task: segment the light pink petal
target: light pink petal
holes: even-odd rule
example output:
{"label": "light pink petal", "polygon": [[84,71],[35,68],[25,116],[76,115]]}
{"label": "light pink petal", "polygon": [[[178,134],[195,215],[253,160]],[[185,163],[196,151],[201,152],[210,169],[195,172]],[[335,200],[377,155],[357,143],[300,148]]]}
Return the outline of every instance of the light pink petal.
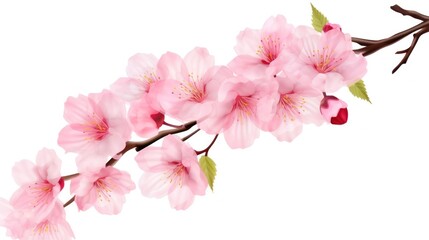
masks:
{"label": "light pink petal", "polygon": [[286,18],[282,15],[278,15],[274,17],[270,17],[264,24],[262,28],[262,34],[263,36],[272,35],[276,35],[282,40],[283,40],[287,39],[293,30],[293,28],[291,25],[287,24]]}
{"label": "light pink petal", "polygon": [[68,125],[62,129],[59,134],[58,140],[58,144],[67,152],[78,152],[81,150],[86,149],[89,143],[89,140],[87,140],[88,135],[80,131],[73,129],[73,125]]}
{"label": "light pink petal", "polygon": [[337,69],[337,71],[341,73],[347,85],[350,85],[362,79],[362,77],[366,74],[367,70],[366,68],[367,62],[365,58],[362,55],[350,54],[349,58],[346,59],[343,64],[340,65]]}
{"label": "light pink petal", "polygon": [[160,114],[155,110],[151,107],[146,98],[143,98],[138,101],[132,102],[128,113],[128,117],[134,132],[142,137],[150,137],[156,135],[160,126],[158,122],[155,121],[152,117],[153,115]]}
{"label": "light pink petal", "polygon": [[55,240],[59,239],[64,240],[71,240],[74,236],[73,232],[70,226],[65,219],[64,209],[61,203],[58,202],[50,215],[45,219],[43,221],[32,223],[32,226],[27,227],[23,233],[22,239],[41,240]]}
{"label": "light pink petal", "polygon": [[157,147],[147,147],[139,152],[135,158],[139,166],[143,171],[154,172],[162,172],[168,170],[172,168],[169,162],[165,160],[164,159],[163,157],[165,153],[163,148]]}
{"label": "light pink petal", "polygon": [[222,128],[228,128],[231,124],[233,120],[233,118],[228,116],[232,109],[233,105],[228,103],[224,104],[219,104],[219,103],[215,105],[214,109],[210,115],[206,118],[197,122],[199,128],[209,134],[217,134],[221,132]]}
{"label": "light pink petal", "polygon": [[121,171],[117,169],[110,166],[101,170],[101,174],[107,175],[106,176],[106,178],[109,182],[111,186],[113,191],[120,194],[126,194],[135,189],[136,187],[135,183],[132,180],[130,174],[125,171]]}
{"label": "light pink petal", "polygon": [[182,153],[181,150],[183,145],[183,141],[178,137],[175,135],[169,135],[164,138],[162,145],[162,147],[164,151],[164,160],[170,162],[174,162],[181,161],[182,157]]}
{"label": "light pink petal", "polygon": [[322,74],[324,73],[317,74],[315,78],[313,79],[312,86],[315,88],[328,93],[334,92],[341,88],[341,87],[345,85],[345,83],[341,74],[334,72],[328,72],[330,73]]}
{"label": "light pink petal", "polygon": [[294,120],[296,121],[291,121],[283,122],[282,120],[282,124],[274,131],[272,131],[272,134],[280,141],[286,141],[290,142],[302,132],[302,124],[300,121]]}
{"label": "light pink petal", "polygon": [[98,200],[98,194],[96,190],[92,188],[91,187],[91,191],[84,195],[76,195],[75,200],[76,203],[79,210],[84,211],[88,210],[90,208],[95,205]]}
{"label": "light pink petal", "polygon": [[122,98],[123,100],[131,102],[132,101],[137,100],[146,95],[146,91],[145,86],[143,82],[137,79],[133,78],[120,78],[110,86],[111,91],[115,94]]}
{"label": "light pink petal", "polygon": [[180,121],[186,122],[196,120],[194,121],[199,121],[204,119],[207,118],[212,111],[213,109],[214,102],[206,102],[198,103],[186,101],[181,104],[177,109],[181,109],[173,116]]}
{"label": "light pink petal", "polygon": [[261,32],[260,30],[256,30],[247,28],[243,31],[241,31],[237,37],[237,44],[234,49],[238,55],[248,55],[256,58],[260,58],[259,57],[256,53],[258,49],[259,43],[260,45]]}
{"label": "light pink petal", "polygon": [[126,144],[127,139],[125,139],[121,136],[116,135],[112,134],[108,134],[102,141],[96,142],[98,144],[93,144],[92,149],[93,153],[95,154],[112,157],[124,149]]}
{"label": "light pink petal", "polygon": [[[228,68],[224,66],[221,67],[216,69],[216,71],[210,77],[210,81],[205,81],[208,83],[205,85],[206,93],[206,100],[211,101],[217,101],[218,99],[218,95],[219,89],[222,84],[225,80],[234,76],[232,71]],[[214,69],[216,68],[211,68]]]}
{"label": "light pink petal", "polygon": [[198,77],[202,78],[208,70],[210,68],[215,65],[214,64],[215,60],[214,61],[214,56],[210,55],[207,49],[205,48],[197,48],[199,47],[195,48],[191,51],[185,56],[184,61],[190,74],[194,76],[194,77]]}
{"label": "light pink petal", "polygon": [[97,106],[101,111],[103,117],[106,118],[107,122],[111,119],[121,118],[125,118],[126,114],[125,104],[122,100],[118,98],[109,91],[108,90],[104,90],[101,94],[101,98],[97,105]]}
{"label": "light pink petal", "polygon": [[94,153],[89,152],[87,153],[79,154],[76,158],[76,164],[79,171],[80,172],[96,172],[105,166],[105,165],[109,159],[106,155],[101,155]]}
{"label": "light pink petal", "polygon": [[158,173],[151,173],[147,172],[149,173],[144,173],[140,180],[139,185],[142,194],[147,197],[161,198],[167,195],[170,187],[171,185],[170,181],[167,179],[164,172]]}
{"label": "light pink petal", "polygon": [[186,95],[181,91],[180,86],[181,82],[178,80],[165,80],[160,82],[159,82],[156,87],[157,93],[157,98],[162,108],[165,112],[165,114],[174,116],[179,111],[176,107],[180,105],[183,101],[185,101],[190,97]]}
{"label": "light pink petal", "polygon": [[267,65],[263,63],[259,57],[257,57],[246,55],[239,55],[233,59],[228,65],[228,67],[236,73],[244,76],[251,79],[260,78],[265,76],[267,68]]}
{"label": "light pink petal", "polygon": [[13,208],[12,207],[6,199],[0,198],[0,226],[5,226],[5,221],[8,216],[13,212]]}
{"label": "light pink petal", "polygon": [[27,184],[33,183],[38,181],[42,179],[41,178],[34,163],[28,160],[22,160],[14,164],[12,170],[12,174],[16,183],[21,186]]}
{"label": "light pink petal", "polygon": [[57,184],[61,175],[61,161],[58,157],[54,150],[44,148],[44,149],[40,150],[36,158],[36,164],[38,167],[39,175],[50,182],[52,184]]}
{"label": "light pink petal", "polygon": [[67,122],[72,123],[78,123],[87,122],[89,118],[88,114],[93,112],[93,107],[90,103],[87,96],[79,95],[77,98],[73,97],[69,97],[66,101],[64,105],[64,117]]}
{"label": "light pink petal", "polygon": [[146,54],[138,53],[129,58],[128,62],[127,71],[128,76],[137,79],[144,77],[144,75],[155,71],[156,66],[157,62],[157,58],[154,55],[150,54]]}
{"label": "light pink petal", "polygon": [[199,165],[200,164],[196,161],[195,161],[191,163],[189,169],[188,167],[189,172],[189,176],[187,180],[187,184],[192,191],[194,195],[205,195],[206,190],[208,186],[207,180]]}
{"label": "light pink petal", "polygon": [[232,124],[228,129],[224,130],[224,136],[227,143],[231,148],[244,148],[248,147],[252,145],[255,139],[259,137],[259,130],[257,126],[247,117],[243,117],[240,119],[237,115]]}
{"label": "light pink petal", "polygon": [[277,129],[280,124],[281,120],[277,115],[276,112],[277,108],[277,104],[279,101],[280,94],[271,94],[273,95],[266,96],[261,98],[259,102],[257,104],[257,117],[259,120],[258,124],[260,128],[266,131],[271,131]]}
{"label": "light pink petal", "polygon": [[188,71],[184,62],[180,56],[176,54],[171,52],[168,52],[161,56],[157,66],[161,80],[177,80],[179,81],[188,77]]}
{"label": "light pink petal", "polygon": [[82,173],[77,177],[71,180],[70,188],[70,192],[78,196],[85,196],[93,189],[93,185],[94,181],[97,179],[96,177],[91,175],[91,173],[85,172],[87,173]]}
{"label": "light pink petal", "polygon": [[97,211],[103,214],[107,214],[111,215],[114,214],[118,214],[121,212],[123,204],[125,201],[125,195],[114,192],[110,192],[109,194],[109,198],[103,199],[98,199],[94,205]]}
{"label": "light pink petal", "polygon": [[10,200],[11,205],[15,208],[24,211],[28,217],[37,222],[42,220],[50,213],[53,208],[55,204],[55,199],[52,193],[44,197],[39,198],[35,199],[34,193],[30,190],[24,185],[15,192],[12,196]]}
{"label": "light pink petal", "polygon": [[184,210],[188,208],[193,202],[194,198],[194,194],[190,188],[186,185],[181,186],[183,187],[176,187],[173,191],[169,193],[168,198],[169,196],[170,206],[173,208],[177,210]]}

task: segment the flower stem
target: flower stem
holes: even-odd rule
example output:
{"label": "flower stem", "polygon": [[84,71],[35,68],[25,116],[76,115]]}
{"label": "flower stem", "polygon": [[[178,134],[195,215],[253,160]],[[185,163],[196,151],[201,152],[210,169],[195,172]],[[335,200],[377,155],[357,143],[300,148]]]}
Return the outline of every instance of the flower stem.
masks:
{"label": "flower stem", "polygon": [[195,134],[201,130],[199,129],[197,129],[188,135],[182,138],[182,141],[185,141],[191,137]]}
{"label": "flower stem", "polygon": [[218,137],[219,134],[216,134],[209,146],[203,150],[199,151],[196,151],[197,156],[198,155],[204,153],[205,153],[205,156],[207,156],[209,151],[216,141]]}

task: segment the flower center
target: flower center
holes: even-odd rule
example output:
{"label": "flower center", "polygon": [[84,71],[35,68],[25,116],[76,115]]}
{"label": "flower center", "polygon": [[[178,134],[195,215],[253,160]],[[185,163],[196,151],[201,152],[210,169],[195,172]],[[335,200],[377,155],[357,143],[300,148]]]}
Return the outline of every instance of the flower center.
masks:
{"label": "flower center", "polygon": [[143,82],[144,86],[145,92],[149,92],[152,84],[155,82],[160,80],[160,76],[159,78],[154,69],[150,71],[145,71],[143,75],[142,73],[139,77],[139,80]]}
{"label": "flower center", "polygon": [[183,180],[184,176],[187,172],[187,169],[183,165],[182,163],[178,163],[174,169],[165,173],[167,181],[169,181],[169,183],[181,187],[183,186]]}
{"label": "flower center", "polygon": [[88,120],[86,124],[79,124],[76,128],[81,131],[87,135],[86,139],[89,140],[94,140],[99,141],[101,140],[108,134],[109,126],[104,118],[99,117],[96,113],[93,113],[89,118],[89,122]]}
{"label": "flower center", "polygon": [[244,118],[249,116],[253,114],[252,104],[252,100],[254,100],[249,96],[237,96],[235,100],[235,102],[233,106],[233,111],[237,111],[238,117],[237,116],[237,121],[241,121]]}
{"label": "flower center", "polygon": [[333,55],[333,51],[331,50],[327,47],[323,47],[321,52],[319,49],[315,50],[314,49],[308,57],[308,58],[312,60],[314,68],[320,73],[326,73],[328,72],[335,71],[337,66],[341,63],[343,59],[341,58],[337,58]]}
{"label": "flower center", "polygon": [[105,178],[99,178],[94,184],[94,185],[96,188],[97,195],[97,199],[101,202],[106,201],[106,202],[110,202],[111,198],[112,197],[110,193],[111,193],[113,189],[111,185]]}
{"label": "flower center", "polygon": [[305,112],[304,105],[306,102],[305,98],[301,97],[294,96],[293,94],[282,94],[280,97],[278,105],[279,110],[278,111],[278,115],[279,113],[281,118],[285,123],[288,119],[291,121],[295,121],[296,116],[298,116],[303,112]]}
{"label": "flower center", "polygon": [[32,197],[32,201],[30,201],[31,207],[35,208],[43,204],[47,204],[52,197],[52,194],[53,196],[52,190],[54,186],[46,180],[41,182],[37,182],[28,186],[28,191],[31,197]]}
{"label": "flower center", "polygon": [[198,103],[202,102],[205,98],[206,93],[205,92],[205,87],[201,80],[200,76],[196,75],[196,76],[191,73],[187,76],[190,78],[179,83],[179,86],[174,88],[172,93],[177,95],[178,98],[194,102],[198,102]]}
{"label": "flower center", "polygon": [[257,55],[260,56],[262,63],[267,64],[269,64],[277,58],[281,50],[281,45],[280,38],[275,36],[269,35],[265,37],[264,37],[260,40],[260,44],[256,52]]}

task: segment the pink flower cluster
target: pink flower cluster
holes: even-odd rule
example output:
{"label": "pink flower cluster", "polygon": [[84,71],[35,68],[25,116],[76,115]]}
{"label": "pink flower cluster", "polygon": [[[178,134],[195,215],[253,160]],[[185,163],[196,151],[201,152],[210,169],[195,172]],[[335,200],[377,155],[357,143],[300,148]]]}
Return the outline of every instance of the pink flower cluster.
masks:
{"label": "pink flower cluster", "polygon": [[304,124],[344,124],[348,117],[347,104],[331,94],[360,80],[366,72],[366,61],[364,56],[353,53],[351,39],[337,24],[327,24],[320,33],[306,26],[295,27],[287,23],[283,16],[275,16],[268,19],[260,30],[246,29],[238,35],[236,49],[237,56],[225,66],[215,64],[214,57],[204,48],[195,48],[183,57],[171,52],[164,53],[159,59],[150,54],[136,54],[129,59],[126,77],[120,78],[110,86],[110,90],[68,98],[65,104],[64,118],[69,123],[59,132],[58,143],[65,151],[76,154],[77,174],[62,177],[60,173],[61,162],[53,150],[44,149],[39,152],[35,164],[26,160],[17,163],[13,170],[14,177],[20,187],[8,201],[0,198],[0,224],[8,229],[9,237],[21,239],[70,239],[75,236],[66,220],[64,206],[57,198],[64,186],[64,181],[71,179],[70,191],[79,210],[84,211],[92,207],[102,214],[119,214],[125,201],[125,195],[137,187],[127,172],[115,168],[113,163],[119,160],[126,151],[142,144],[135,159],[143,173],[138,185],[143,195],[157,198],[168,196],[171,207],[183,210],[192,204],[196,195],[204,195],[209,184],[207,176],[198,162],[198,154],[207,154],[212,144],[204,151],[196,151],[184,140],[175,135],[164,136],[162,146],[146,146],[144,142],[130,142],[133,133],[147,140],[158,135],[163,125],[179,129],[182,125],[177,126],[164,122],[168,117],[184,123],[196,121],[198,128],[209,134],[223,134],[226,142],[231,148],[245,148],[251,146],[261,131],[272,133],[279,141],[291,141],[301,133]]}

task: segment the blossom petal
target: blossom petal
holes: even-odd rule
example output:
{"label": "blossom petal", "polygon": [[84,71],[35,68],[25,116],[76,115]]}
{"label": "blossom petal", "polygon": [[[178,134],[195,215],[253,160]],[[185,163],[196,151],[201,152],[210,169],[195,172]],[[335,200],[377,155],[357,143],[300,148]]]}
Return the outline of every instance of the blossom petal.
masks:
{"label": "blossom petal", "polygon": [[173,190],[175,191],[170,192],[168,198],[169,196],[170,205],[171,207],[176,209],[177,210],[184,210],[188,208],[193,202],[194,198],[194,194],[191,190],[187,185],[183,185],[182,187],[177,187]]}
{"label": "blossom petal", "polygon": [[145,171],[154,172],[162,172],[171,169],[171,164],[170,166],[169,162],[164,159],[164,151],[162,148],[158,147],[147,147],[139,152],[135,158],[140,168]]}
{"label": "blossom petal", "polygon": [[224,136],[227,143],[231,148],[245,148],[251,146],[256,138],[258,138],[260,133],[258,128],[250,119],[246,117],[240,119],[237,115],[232,124],[228,129],[224,130]]}
{"label": "blossom petal", "polygon": [[147,172],[149,173],[144,173],[140,180],[139,185],[141,192],[144,196],[149,197],[160,198],[166,196],[168,193],[171,185],[169,181],[165,177],[164,173],[153,173]]}
{"label": "blossom petal", "polygon": [[214,56],[210,55],[207,49],[205,48],[197,48],[199,47],[195,48],[191,51],[185,56],[184,61],[190,74],[195,76],[193,77],[198,77],[198,76],[202,78],[208,70],[210,68],[215,65],[214,64]]}
{"label": "blossom petal", "polygon": [[123,100],[131,102],[132,101],[137,100],[144,96],[146,92],[145,86],[142,81],[139,80],[134,78],[120,78],[110,86],[111,91],[115,94],[123,99]]}

